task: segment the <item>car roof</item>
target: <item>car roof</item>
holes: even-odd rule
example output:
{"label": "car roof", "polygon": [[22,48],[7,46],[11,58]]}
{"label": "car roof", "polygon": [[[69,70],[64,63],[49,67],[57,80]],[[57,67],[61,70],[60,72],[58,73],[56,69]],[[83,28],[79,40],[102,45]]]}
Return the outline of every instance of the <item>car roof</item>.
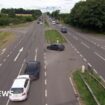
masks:
{"label": "car roof", "polygon": [[40,62],[38,61],[29,61],[25,64],[27,64],[27,70],[30,70],[37,69],[38,66],[39,68]]}
{"label": "car roof", "polygon": [[15,79],[13,83],[12,88],[24,88],[24,86],[26,79]]}

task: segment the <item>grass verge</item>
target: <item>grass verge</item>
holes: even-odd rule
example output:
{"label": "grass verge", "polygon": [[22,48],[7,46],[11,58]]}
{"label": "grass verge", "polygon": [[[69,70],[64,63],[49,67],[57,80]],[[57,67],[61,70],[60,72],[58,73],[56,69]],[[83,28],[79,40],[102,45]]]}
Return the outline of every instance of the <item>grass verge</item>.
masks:
{"label": "grass verge", "polygon": [[84,75],[83,76],[91,88],[93,92],[100,104],[101,105],[105,105],[105,90],[102,85],[100,85],[98,81],[96,81],[93,77],[88,74],[90,73],[84,73]]}
{"label": "grass verge", "polygon": [[79,93],[79,95],[83,104],[86,105],[96,105],[96,103],[93,98],[91,94],[86,86],[80,76],[80,71],[77,71],[73,73],[73,79],[76,85],[77,89]]}
{"label": "grass verge", "polygon": [[0,32],[0,48],[6,45],[7,43],[8,42],[12,40],[13,38],[13,33],[9,32]]}
{"label": "grass verge", "polygon": [[64,37],[56,30],[52,29],[50,30],[46,30],[45,32],[45,36],[48,44],[49,43],[57,43],[57,39],[59,42],[59,43],[63,43],[67,41],[64,39]]}

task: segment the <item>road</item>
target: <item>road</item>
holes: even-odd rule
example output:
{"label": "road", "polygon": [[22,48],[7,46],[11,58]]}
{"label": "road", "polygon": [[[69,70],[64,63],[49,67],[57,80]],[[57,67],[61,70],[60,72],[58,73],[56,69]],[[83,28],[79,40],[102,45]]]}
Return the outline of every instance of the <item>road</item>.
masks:
{"label": "road", "polygon": [[[0,97],[0,105],[79,105],[76,97],[69,77],[71,72],[74,70],[78,69],[83,63],[83,62],[79,55],[73,50],[72,45],[67,44],[69,43],[65,43],[65,47],[66,47],[65,51],[62,52],[50,51],[46,49],[46,43],[44,35],[44,25],[42,24],[37,24],[36,21],[30,24],[26,30],[20,30],[17,36],[16,35],[16,40],[14,41],[8,46],[0,51],[1,55],[0,56],[0,90],[4,91],[9,90],[13,82],[17,75],[25,73],[24,72],[25,66],[25,62],[29,61],[30,60],[37,60],[41,62],[41,68],[40,79],[32,82],[27,100],[22,102],[13,102],[9,101],[8,97]],[[11,31],[15,31],[17,30],[13,30]]]}
{"label": "road", "polygon": [[[96,73],[100,74],[101,78],[104,79],[105,79],[105,65],[104,67],[105,63],[105,37],[101,35],[99,37],[94,35],[95,34],[84,33],[74,29],[70,27],[66,26],[68,30],[68,33],[64,35],[69,42],[71,42],[71,45],[77,54],[82,58],[84,62],[92,68]],[[57,25],[52,26],[55,27],[60,33],[60,30],[61,26]]]}
{"label": "road", "polygon": [[44,35],[43,25],[37,25],[36,22],[33,22],[31,26],[29,26],[29,28],[26,33],[26,34],[21,35],[12,45],[5,49],[7,50],[0,55],[2,56],[0,60],[1,64],[0,69],[0,90],[9,90],[12,84],[14,79],[15,79],[17,75],[22,74],[23,74],[25,66],[25,62],[31,60],[38,60],[40,61],[42,66],[41,71],[41,75],[39,80],[32,83],[31,86],[29,94],[29,96],[28,100],[21,103],[17,103],[11,102],[7,99],[9,98],[0,97],[0,105],[14,105],[18,104],[23,105],[29,105],[31,102],[31,105],[44,105],[45,101],[44,96],[44,85],[43,81],[44,79],[44,75],[43,71],[44,71],[43,65],[44,65],[43,59],[44,37],[43,39]]}

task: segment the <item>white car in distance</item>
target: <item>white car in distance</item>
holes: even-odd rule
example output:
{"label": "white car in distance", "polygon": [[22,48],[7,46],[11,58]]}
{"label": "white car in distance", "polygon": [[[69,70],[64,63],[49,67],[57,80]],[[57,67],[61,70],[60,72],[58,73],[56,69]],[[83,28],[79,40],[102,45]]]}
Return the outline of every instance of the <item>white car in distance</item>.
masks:
{"label": "white car in distance", "polygon": [[10,90],[10,91],[13,93],[9,95],[10,102],[11,101],[22,101],[26,99],[27,99],[27,95],[29,90],[30,84],[30,79],[29,75],[18,75],[16,79],[14,81],[12,86]]}

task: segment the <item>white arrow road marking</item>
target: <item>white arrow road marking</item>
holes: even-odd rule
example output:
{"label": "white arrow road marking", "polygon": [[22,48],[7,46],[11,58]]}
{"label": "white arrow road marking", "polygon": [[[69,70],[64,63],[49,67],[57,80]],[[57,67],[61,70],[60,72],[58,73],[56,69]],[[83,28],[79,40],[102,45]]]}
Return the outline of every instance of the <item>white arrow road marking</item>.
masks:
{"label": "white arrow road marking", "polygon": [[1,53],[0,55],[4,54],[6,50],[6,48],[4,48]]}
{"label": "white arrow road marking", "polygon": [[23,46],[19,51],[17,55],[14,60],[15,63],[16,61],[19,57],[22,51],[23,51]]}

